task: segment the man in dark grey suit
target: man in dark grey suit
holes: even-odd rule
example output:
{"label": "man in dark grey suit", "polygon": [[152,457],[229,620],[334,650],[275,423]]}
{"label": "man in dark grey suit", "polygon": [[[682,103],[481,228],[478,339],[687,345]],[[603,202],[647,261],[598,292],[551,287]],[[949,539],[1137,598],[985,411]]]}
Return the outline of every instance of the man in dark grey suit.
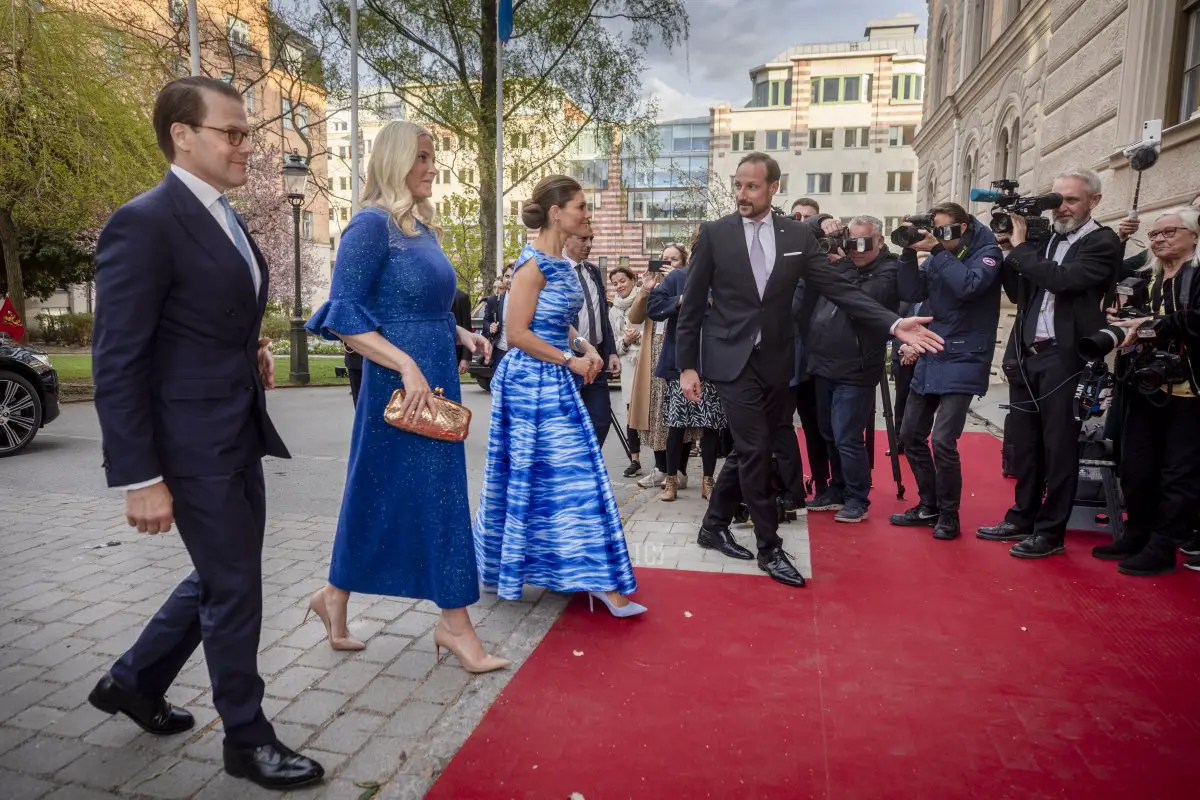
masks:
{"label": "man in dark grey suit", "polygon": [[288,789],[320,781],[323,767],[279,742],[261,707],[265,687],[256,664],[262,621],[262,561],[266,508],[263,456],[290,457],[267,413],[264,389],[273,388],[273,363],[259,332],[268,294],[267,262],[224,193],[245,183],[252,141],[240,94],[226,82],[197,75],[170,82],[159,94],[152,113],[158,144],[172,167],[159,185],[118,209],[100,233],[96,254],[97,301],[93,355],[95,398],[108,485],[125,492],[127,522],[145,534],[167,533],[175,523],[194,566],[133,644],[91,691],[88,702],[105,713],[122,713],[150,734],[168,735],[192,729],[193,715],[168,703],[164,696],[189,657],[202,644],[213,688],[212,699],[224,727],[224,770],[270,789]]}
{"label": "man in dark grey suit", "polygon": [[[804,580],[782,549],[776,507],[770,488],[770,464],[775,431],[794,370],[795,335],[791,303],[800,278],[862,325],[888,332],[922,352],[940,350],[941,339],[923,327],[930,318],[898,318],[830,268],[827,257],[819,252],[814,234],[800,222],[772,215],[772,200],[779,187],[780,168],[772,157],[755,151],[741,159],[734,180],[739,212],[701,226],[690,264],[691,269],[677,324],[677,362],[685,395],[697,403],[701,398],[699,371],[703,342],[703,376],[715,384],[734,439],[734,451],[727,460],[715,486],[697,542],[735,558],[754,558],[728,531],[740,495],[750,509],[758,546],[758,566],[777,582],[803,587]],[[793,436],[788,446],[799,449]]]}

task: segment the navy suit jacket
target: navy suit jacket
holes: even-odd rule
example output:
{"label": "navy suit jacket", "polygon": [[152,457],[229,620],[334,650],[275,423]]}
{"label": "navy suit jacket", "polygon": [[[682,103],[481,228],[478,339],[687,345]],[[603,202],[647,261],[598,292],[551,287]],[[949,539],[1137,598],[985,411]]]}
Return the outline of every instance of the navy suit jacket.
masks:
{"label": "navy suit jacket", "polygon": [[264,456],[291,457],[268,416],[257,364],[258,338],[268,290],[266,260],[242,225],[263,273],[257,298],[248,266],[227,234],[186,185],[170,172],[159,185],[118,209],[102,230],[96,250],[96,306],[93,347],[95,402],[102,433],[105,472],[109,486],[124,486],[162,477],[221,476],[253,464]]}

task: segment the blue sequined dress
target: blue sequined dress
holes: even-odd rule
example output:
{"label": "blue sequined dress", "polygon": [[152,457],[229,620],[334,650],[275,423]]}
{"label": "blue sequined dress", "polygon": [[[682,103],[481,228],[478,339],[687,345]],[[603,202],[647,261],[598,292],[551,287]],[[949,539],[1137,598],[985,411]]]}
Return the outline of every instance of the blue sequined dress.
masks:
{"label": "blue sequined dress", "polygon": [[[363,381],[355,414],[345,491],[334,542],[329,579],[334,586],[348,591],[431,600],[442,608],[464,607],[478,601],[478,582],[468,501],[464,444],[437,441],[398,430],[384,422],[383,413],[394,390],[403,387],[399,374],[364,359]],[[443,387],[447,398],[460,402],[461,392],[457,368],[455,319],[451,311],[456,289],[456,274],[433,234],[422,226],[417,236],[406,236],[384,211],[366,207],[353,218],[341,239],[329,300],[308,321],[307,329],[326,338],[377,331],[416,361],[431,388]]]}
{"label": "blue sequined dress", "polygon": [[[578,378],[563,365],[544,362],[514,348],[502,359],[491,382],[492,404],[485,482],[474,524],[476,551],[482,582],[497,586],[500,598],[519,599],[524,583],[562,592],[614,591],[629,595],[637,589],[619,514],[592,423],[578,390]],[[567,349],[571,320],[583,305],[583,289],[569,263],[526,246],[518,259],[517,271],[535,260],[546,279],[529,328],[544,341],[561,350]]]}

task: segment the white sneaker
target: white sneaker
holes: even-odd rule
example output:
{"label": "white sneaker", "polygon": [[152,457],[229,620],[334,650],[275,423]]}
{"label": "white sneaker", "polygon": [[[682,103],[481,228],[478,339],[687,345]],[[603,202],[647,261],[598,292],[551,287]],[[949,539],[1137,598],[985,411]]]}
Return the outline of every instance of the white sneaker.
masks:
{"label": "white sneaker", "polygon": [[638,486],[644,488],[649,488],[661,485],[665,479],[665,474],[656,468],[636,482]]}

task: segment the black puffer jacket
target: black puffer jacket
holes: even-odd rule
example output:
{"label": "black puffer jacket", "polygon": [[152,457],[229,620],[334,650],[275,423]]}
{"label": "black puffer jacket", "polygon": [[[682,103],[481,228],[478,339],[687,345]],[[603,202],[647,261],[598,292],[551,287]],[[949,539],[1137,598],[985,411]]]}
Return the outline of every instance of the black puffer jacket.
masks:
{"label": "black puffer jacket", "polygon": [[[870,386],[879,382],[886,357],[888,334],[855,325],[849,317],[825,297],[818,297],[807,325],[806,356],[808,373],[841,383],[859,386]],[[898,258],[884,247],[872,263],[859,269],[847,258],[837,263],[843,277],[856,284],[873,299],[889,310],[896,312],[900,305],[898,289]]]}

